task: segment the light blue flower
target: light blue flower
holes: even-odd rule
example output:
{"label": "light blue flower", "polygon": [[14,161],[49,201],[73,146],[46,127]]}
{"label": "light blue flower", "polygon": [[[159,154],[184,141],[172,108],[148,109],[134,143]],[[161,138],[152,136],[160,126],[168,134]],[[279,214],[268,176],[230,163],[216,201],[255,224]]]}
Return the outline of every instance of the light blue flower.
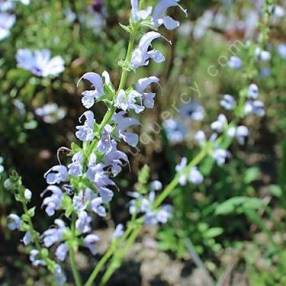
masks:
{"label": "light blue flower", "polygon": [[92,182],[95,184],[98,189],[109,186],[114,186],[115,184],[109,177],[107,172],[105,170],[105,165],[101,163],[95,164],[97,163],[95,163],[88,166],[88,169],[86,173],[86,177]]}
{"label": "light blue flower", "polygon": [[45,211],[48,215],[49,216],[53,216],[55,213],[55,211],[60,209],[64,195],[62,191],[59,187],[53,185],[49,186],[48,186],[46,190],[42,193],[42,197],[43,196],[48,192],[52,192],[51,196],[45,198],[42,205],[45,207]]}
{"label": "light blue flower", "polygon": [[113,139],[111,143],[112,147],[105,155],[104,158],[104,163],[107,167],[111,168],[111,173],[112,171],[113,176],[116,176],[121,172],[123,164],[128,163],[128,159],[127,155],[123,152],[117,149],[117,144]]}
{"label": "light blue flower", "polygon": [[64,261],[67,255],[68,251],[68,245],[65,243],[61,243],[57,248],[55,254],[58,260],[60,261]]}
{"label": "light blue flower", "polygon": [[233,110],[235,107],[236,106],[236,102],[233,96],[226,94],[225,94],[220,102],[220,105],[227,110]]}
{"label": "light blue flower", "polygon": [[32,241],[32,235],[30,231],[26,232],[22,240],[25,246],[29,245]]}
{"label": "light blue flower", "polygon": [[82,175],[83,165],[82,167],[83,160],[83,156],[81,152],[77,152],[79,153],[74,154],[72,158],[72,163],[68,165],[68,174],[71,176],[75,176],[77,177]]}
{"label": "light blue flower", "polygon": [[45,231],[44,232],[42,236],[43,236],[43,244],[48,248],[55,244],[55,243],[60,242],[63,240],[64,236],[64,232],[66,231],[66,227],[64,222],[60,219],[56,219],[55,222],[56,227],[53,227]]}
{"label": "light blue flower", "polygon": [[219,114],[219,115],[216,121],[214,121],[211,125],[211,129],[214,131],[219,133],[222,132],[227,125],[228,123],[227,119],[224,114]]}
{"label": "light blue flower", "polygon": [[115,107],[121,109],[126,112],[126,111],[133,110],[137,113],[139,113],[143,111],[145,109],[143,105],[142,107],[142,95],[138,92],[134,90],[128,91],[120,90],[116,98],[114,103]]}
{"label": "light blue flower", "polygon": [[140,79],[139,79],[135,87],[136,91],[137,91],[142,94],[143,104],[146,108],[152,109],[154,106],[154,99],[156,95],[155,93],[150,92],[146,92],[146,89],[151,86],[150,85],[154,83],[158,84],[160,79],[154,76],[150,76],[152,77],[148,77]]}
{"label": "light blue flower", "polygon": [[35,109],[35,114],[40,117],[41,117],[43,121],[49,124],[53,124],[63,119],[66,115],[66,109],[62,107],[60,107],[55,103],[48,103],[43,106],[39,107]]}
{"label": "light blue flower", "polygon": [[160,0],[159,2],[154,9],[152,15],[152,19],[153,25],[157,28],[164,24],[165,29],[172,30],[176,28],[179,27],[180,23],[169,16],[166,15],[167,10],[171,7],[179,7],[187,16],[187,12],[178,4],[179,0]]}
{"label": "light blue flower", "polygon": [[168,119],[163,122],[163,127],[166,133],[166,135],[169,141],[173,144],[177,144],[183,142],[186,136],[186,129],[184,125],[179,121],[174,119]]}
{"label": "light blue flower", "polygon": [[111,136],[113,131],[113,127],[111,125],[107,124],[104,128],[101,138],[98,143],[97,148],[98,151],[104,154],[111,150],[112,146],[112,136]]}
{"label": "light blue flower", "polygon": [[91,72],[88,72],[83,75],[79,81],[79,82],[83,79],[89,81],[94,89],[92,90],[87,90],[82,93],[82,103],[84,107],[88,109],[92,107],[97,100],[104,94],[104,85],[102,77],[99,74]]}
{"label": "light blue flower", "polygon": [[41,260],[42,259],[39,259],[40,254],[38,250],[34,249],[33,248],[30,252],[30,257],[29,257],[31,262],[33,266],[44,266],[46,265],[45,261]]}
{"label": "light blue flower", "polygon": [[0,13],[0,41],[6,38],[10,35],[10,30],[13,26],[16,20],[16,17],[7,13]]}
{"label": "light blue flower", "polygon": [[151,49],[150,51],[151,44],[152,46],[152,41],[156,39],[161,37],[161,36],[158,32],[150,31],[152,32],[147,32],[141,39],[137,48],[133,51],[131,61],[131,66],[135,69],[139,68],[140,67],[148,65],[150,60],[152,59],[157,63],[162,63],[165,59],[165,58],[161,52],[157,50]]}
{"label": "light blue flower", "polygon": [[86,211],[81,211],[78,215],[78,217],[76,221],[76,228],[77,230],[80,234],[89,232],[91,229],[90,225],[92,221],[92,218],[88,215]]}
{"label": "light blue flower", "polygon": [[100,240],[98,236],[94,234],[91,234],[87,235],[84,239],[84,246],[88,248],[93,255],[95,255],[97,251],[96,250],[96,245],[99,240]]}
{"label": "light blue flower", "polygon": [[84,142],[91,141],[93,140],[94,136],[94,128],[95,120],[94,115],[92,111],[86,111],[79,119],[80,123],[84,117],[85,120],[84,123],[82,126],[77,126],[76,128],[77,130],[75,134],[78,139]]}
{"label": "light blue flower", "polygon": [[106,210],[102,204],[103,204],[103,199],[100,197],[96,197],[98,198],[94,198],[91,202],[91,207],[92,211],[93,211],[97,214],[102,217],[105,217],[106,215]]}
{"label": "light blue flower", "polygon": [[122,140],[131,146],[136,147],[138,143],[138,135],[132,132],[127,131],[127,129],[134,126],[139,125],[139,121],[133,118],[123,116],[127,113],[123,112],[119,112],[115,114],[114,114],[112,119],[116,124],[116,132],[119,138],[124,139]]}
{"label": "light blue flower", "polygon": [[162,189],[163,187],[162,183],[158,180],[155,180],[151,182],[150,185],[150,190],[153,191],[158,191]]}
{"label": "light blue flower", "polygon": [[258,60],[260,60],[266,62],[270,60],[271,58],[271,53],[258,47],[257,49],[256,47],[255,54]]}
{"label": "light blue flower", "polygon": [[8,217],[8,228],[13,231],[15,230],[19,230],[21,226],[22,222],[21,218],[18,215],[14,214],[10,214]]}
{"label": "light blue flower", "polygon": [[116,239],[122,237],[124,233],[124,226],[122,224],[118,224],[115,229],[112,235],[112,239]]}
{"label": "light blue flower", "polygon": [[216,148],[213,153],[213,157],[216,162],[219,166],[221,166],[225,164],[227,159],[228,157],[229,159],[230,155],[229,151],[226,150],[221,148]]}
{"label": "light blue flower", "polygon": [[55,184],[59,184],[63,182],[67,182],[68,180],[68,171],[66,167],[62,165],[56,165],[48,170],[44,175],[44,177],[46,180],[47,184],[51,185]]}
{"label": "light blue flower", "polygon": [[204,119],[205,113],[204,107],[196,101],[194,101],[194,100],[190,102],[181,106],[179,112],[183,119],[190,119],[196,121],[200,121]]}
{"label": "light blue flower", "polygon": [[30,201],[32,197],[32,193],[29,189],[25,189],[24,194],[24,196],[27,202],[29,202]]}
{"label": "light blue flower", "polygon": [[264,103],[262,101],[258,100],[248,100],[245,104],[244,109],[246,114],[253,114],[259,117],[263,117],[265,114]]}
{"label": "light blue flower", "polygon": [[249,136],[249,131],[247,127],[242,125],[241,125],[237,127],[235,137],[236,135],[236,138],[239,144],[244,145],[247,137]]}
{"label": "light blue flower", "polygon": [[235,56],[231,56],[228,62],[228,66],[232,69],[233,69],[237,70],[241,68],[242,64],[242,60],[239,57]]}
{"label": "light blue flower", "polygon": [[180,174],[179,180],[179,184],[182,186],[184,186],[189,182],[195,185],[198,185],[202,183],[204,179],[203,176],[197,167],[193,167],[187,172],[183,172],[184,170],[187,166],[187,158],[185,157],[183,157],[180,162],[176,167],[176,172]]}
{"label": "light blue flower", "polygon": [[259,90],[257,85],[255,84],[251,84],[248,89],[248,93],[247,94],[248,98],[253,99],[257,99],[259,95]]}
{"label": "light blue flower", "polygon": [[205,131],[199,130],[195,133],[194,137],[194,141],[195,140],[197,144],[202,145],[206,142],[206,136],[204,132]]}
{"label": "light blue flower", "polygon": [[279,44],[277,47],[277,51],[280,56],[284,59],[286,59],[286,45],[284,42],[283,44]]}
{"label": "light blue flower", "polygon": [[131,18],[134,22],[138,22],[144,20],[145,20],[151,15],[152,11],[152,7],[147,7],[146,9],[142,10],[139,9],[139,5],[138,0],[131,0]]}
{"label": "light blue flower", "polygon": [[19,49],[16,56],[18,68],[19,67],[29,71],[37,76],[43,77],[47,77],[51,76],[54,77],[58,75],[64,71],[64,63],[63,59],[59,56],[51,58],[51,53],[48,49],[32,51],[28,49]]}
{"label": "light blue flower", "polygon": [[195,185],[200,185],[203,181],[204,180],[203,176],[200,171],[199,171],[197,167],[192,167],[194,168],[191,168],[188,179],[189,179],[189,181]]}

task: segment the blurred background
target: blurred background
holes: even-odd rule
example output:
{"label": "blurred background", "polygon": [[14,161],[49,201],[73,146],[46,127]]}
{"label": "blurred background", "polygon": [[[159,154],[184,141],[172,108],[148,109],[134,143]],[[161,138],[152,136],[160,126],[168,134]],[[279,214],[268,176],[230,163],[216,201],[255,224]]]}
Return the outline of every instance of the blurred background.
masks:
{"label": "blurred background", "polygon": [[[232,157],[226,165],[221,167],[204,165],[205,181],[198,186],[177,187],[169,200],[173,207],[173,217],[167,224],[159,228],[145,228],[122,266],[113,276],[108,285],[214,285],[212,281],[219,281],[220,285],[286,285],[286,116],[285,78],[286,74],[286,2],[281,0],[274,3],[270,24],[270,37],[264,49],[270,53],[256,63],[255,80],[260,89],[267,113],[263,118],[250,118],[245,123],[252,130],[245,145],[234,144],[231,148]],[[110,72],[114,86],[118,85],[120,73],[118,61],[124,57],[128,36],[118,23],[126,24],[129,18],[130,4],[128,0],[30,0],[0,1],[0,281],[0,285],[51,285],[45,271],[29,267],[28,258],[19,242],[20,236],[7,230],[7,214],[20,209],[13,199],[13,193],[7,190],[7,179],[14,169],[23,179],[23,184],[33,192],[33,202],[39,209],[35,224],[42,230],[49,222],[42,209],[40,194],[45,189],[44,173],[57,162],[57,148],[75,143],[74,130],[83,111],[80,95],[84,87],[77,87],[77,82],[84,72],[91,71],[101,73],[105,70]],[[195,151],[194,136],[199,129],[209,130],[210,123],[214,121],[221,110],[219,103],[223,94],[237,95],[241,89],[245,79],[240,69],[245,57],[242,46],[249,41],[256,41],[260,32],[258,24],[262,16],[262,1],[222,0],[187,0],[180,3],[190,11],[187,18],[178,10],[170,10],[176,19],[180,19],[181,25],[178,30],[164,35],[174,43],[168,47],[165,43],[157,46],[165,53],[167,61],[162,65],[153,64],[139,72],[141,76],[152,74],[160,76],[161,84],[154,109],[146,112],[141,116],[140,134],[144,134],[139,147],[140,154],[130,156],[130,168],[126,167],[117,182],[120,189],[113,202],[110,222],[99,221],[97,226],[102,235],[110,235],[110,228],[113,224],[124,223],[128,220],[128,192],[134,191],[138,174],[145,164],[149,166],[150,180],[160,180],[165,186],[175,174],[175,167],[182,156],[191,158]],[[54,59],[49,70],[33,70],[29,65],[32,56],[31,51],[38,51],[36,57],[39,62]],[[89,270],[94,260],[81,255],[78,259],[82,273]],[[102,117],[106,108],[99,104],[93,109],[99,121]],[[107,248],[103,241],[99,251],[99,255]],[[182,96],[189,101],[185,105],[179,100]],[[155,1],[144,1],[152,5]],[[130,83],[134,82],[131,75]]]}

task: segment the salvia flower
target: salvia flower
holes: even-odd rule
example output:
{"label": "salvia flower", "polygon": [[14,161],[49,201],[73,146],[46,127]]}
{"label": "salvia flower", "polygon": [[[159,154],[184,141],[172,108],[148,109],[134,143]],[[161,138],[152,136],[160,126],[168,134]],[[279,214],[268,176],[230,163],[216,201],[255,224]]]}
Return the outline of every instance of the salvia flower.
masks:
{"label": "salvia flower", "polygon": [[144,20],[145,20],[151,15],[152,11],[152,7],[147,7],[146,9],[142,10],[139,9],[139,1],[137,0],[131,0],[131,18],[134,22],[138,22]]}
{"label": "salvia flower", "polygon": [[18,68],[19,67],[29,71],[37,76],[44,77],[50,77],[48,76],[54,77],[58,75],[64,71],[64,63],[63,59],[59,56],[51,58],[51,53],[48,49],[32,51],[28,49],[19,49],[16,56]]}
{"label": "salvia flower", "polygon": [[29,232],[26,232],[22,240],[25,246],[29,245],[32,241],[32,236],[31,232],[27,231]]}
{"label": "salvia flower", "polygon": [[65,117],[67,112],[65,108],[61,107],[60,107],[55,103],[49,103],[35,109],[35,114],[40,117],[41,117],[44,122],[49,124],[53,124],[61,120]]}
{"label": "salvia flower", "polygon": [[84,239],[84,246],[88,248],[93,255],[97,254],[96,253],[96,245],[99,240],[100,240],[98,236],[94,234],[91,234],[87,235]]}
{"label": "salvia flower", "polygon": [[82,93],[82,103],[84,107],[88,109],[92,107],[95,103],[104,93],[104,83],[102,78],[99,74],[91,72],[88,72],[83,75],[79,81],[80,82],[83,78],[91,83],[93,89],[91,90],[87,90]]}
{"label": "salvia flower", "polygon": [[262,101],[258,100],[248,100],[245,104],[244,109],[246,114],[253,114],[259,117],[263,117],[265,114],[264,103]]}
{"label": "salvia flower", "polygon": [[191,168],[189,175],[189,181],[195,185],[200,185],[203,181],[204,180],[203,176],[200,171],[199,171],[197,167],[192,167],[194,168]]}
{"label": "salvia flower", "polygon": [[233,110],[235,108],[236,104],[236,102],[233,96],[226,94],[226,96],[225,94],[220,102],[220,105],[227,110]]}
{"label": "salvia flower", "polygon": [[45,173],[44,177],[46,180],[47,184],[51,185],[55,184],[59,184],[68,180],[68,171],[66,167],[62,165],[56,165],[50,169]]}
{"label": "salvia flower", "polygon": [[263,50],[260,48],[256,48],[255,53],[256,56],[258,60],[260,60],[266,62],[270,60],[271,58],[271,53],[265,50]]}
{"label": "salvia flower", "polygon": [[8,217],[8,228],[13,231],[13,230],[17,230],[20,229],[22,222],[21,218],[18,215],[14,214],[10,214]]}
{"label": "salvia flower", "polygon": [[118,224],[115,229],[112,235],[112,238],[115,239],[122,237],[124,233],[124,226],[122,224]]}
{"label": "salvia flower", "polygon": [[78,152],[74,154],[72,158],[72,163],[68,165],[68,173],[70,176],[74,176],[77,177],[82,175],[82,168],[83,170],[82,164],[83,160],[83,156],[81,152]]}
{"label": "salvia flower", "polygon": [[219,166],[221,166],[225,164],[227,159],[228,157],[229,159],[230,155],[229,151],[226,150],[221,148],[216,148],[213,153],[213,157],[216,162]]}
{"label": "salvia flower", "polygon": [[77,130],[75,134],[78,139],[84,142],[91,141],[93,140],[94,136],[94,128],[95,120],[94,115],[92,111],[86,111],[79,119],[80,122],[82,122],[83,117],[85,120],[83,125],[79,126],[76,127]]}
{"label": "salvia flower", "polygon": [[100,197],[96,197],[98,198],[94,198],[91,202],[91,209],[97,214],[101,217],[105,217],[106,215],[106,210],[102,204],[103,204],[103,199]]}
{"label": "salvia flower", "polygon": [[6,38],[10,35],[10,30],[13,26],[16,20],[16,17],[13,15],[6,13],[2,13],[1,11],[0,16],[0,41]]}
{"label": "salvia flower", "polygon": [[160,0],[158,4],[155,7],[152,14],[152,21],[153,25],[157,28],[163,25],[166,29],[171,30],[178,28],[180,23],[169,16],[166,15],[167,10],[171,7],[179,7],[187,16],[187,12],[179,5],[179,0]]}
{"label": "salvia flower", "polygon": [[204,119],[205,114],[205,110],[203,106],[199,103],[196,101],[192,100],[190,103],[182,105],[180,108],[179,112],[183,119],[190,119],[196,121],[200,121]]}
{"label": "salvia flower", "polygon": [[248,89],[248,93],[247,94],[248,98],[253,99],[257,99],[259,95],[259,90],[257,85],[255,84],[251,84]]}
{"label": "salvia flower", "polygon": [[113,120],[116,124],[116,131],[118,135],[119,139],[120,138],[129,145],[134,147],[137,146],[138,142],[138,135],[132,132],[126,130],[129,128],[134,126],[139,125],[139,121],[133,118],[125,116],[126,112],[119,112],[113,115]]}
{"label": "salvia flower", "polygon": [[138,46],[133,52],[131,60],[131,66],[135,69],[139,68],[140,67],[148,65],[151,59],[155,61],[157,63],[162,63],[165,59],[164,55],[160,52],[160,51],[152,49],[148,49],[152,46],[152,41],[158,38],[162,37],[160,33],[152,31],[151,32],[147,32],[141,39]]}
{"label": "salvia flower", "polygon": [[90,231],[91,230],[91,226],[90,226],[92,219],[87,213],[86,211],[81,211],[78,216],[78,219],[76,221],[76,228],[78,232],[82,234],[82,233],[86,233]]}
{"label": "salvia flower", "polygon": [[120,90],[115,100],[115,104],[114,104],[117,108],[121,109],[126,112],[126,111],[133,110],[137,113],[139,113],[143,111],[145,109],[143,105],[142,104],[142,95],[138,92],[134,90],[129,91],[127,92],[123,90]]}
{"label": "salvia flower", "polygon": [[206,141],[206,136],[204,132],[205,131],[199,130],[195,133],[194,138],[194,139],[198,145],[203,145]]}
{"label": "salvia flower", "polygon": [[63,243],[59,245],[56,250],[55,254],[58,260],[60,261],[64,261],[67,255],[68,251],[68,245],[65,243]]}
{"label": "salvia flower", "polygon": [[153,191],[158,191],[162,189],[163,187],[162,183],[158,180],[155,180],[151,182],[150,185],[150,190]]}
{"label": "salvia flower", "polygon": [[40,254],[38,250],[34,249],[33,248],[30,252],[30,260],[33,266],[44,266],[46,265],[45,261],[44,261],[39,258]]}
{"label": "salvia flower", "polygon": [[216,121],[214,121],[211,125],[211,129],[219,133],[222,132],[227,125],[227,123],[228,123],[226,118],[224,114],[219,114],[219,115]]}
{"label": "salvia flower", "polygon": [[284,59],[286,59],[286,45],[284,42],[283,44],[279,44],[277,47],[277,51],[280,56]]}
{"label": "salvia flower", "polygon": [[203,176],[197,167],[193,167],[187,172],[183,172],[187,165],[187,158],[183,157],[180,162],[176,167],[176,172],[180,174],[179,180],[179,184],[182,186],[184,186],[189,182],[195,185],[198,185],[202,183],[203,181]]}
{"label": "salvia flower", "polygon": [[48,186],[46,190],[43,192],[42,196],[44,196],[47,192],[51,192],[51,195],[47,197],[43,200],[43,204],[42,204],[45,208],[45,210],[48,216],[53,216],[57,210],[58,210],[61,208],[62,202],[64,195],[61,189],[58,187],[54,185],[50,185],[52,186]]}
{"label": "salvia flower", "polygon": [[154,84],[154,83],[158,84],[160,79],[154,76],[152,76],[150,77],[139,79],[137,83],[135,88],[136,90],[137,91],[142,94],[143,105],[147,108],[152,109],[154,106],[154,99],[156,94],[151,92],[146,92],[146,89],[152,85],[150,84]]}
{"label": "salvia flower", "polygon": [[55,227],[50,228],[43,233],[43,242],[45,246],[49,248],[50,247],[56,243],[62,241],[64,237],[64,232],[66,231],[66,227],[64,222],[60,219],[56,219],[55,222]]}
{"label": "salvia flower", "polygon": [[232,69],[233,69],[237,70],[241,68],[242,64],[242,60],[239,57],[235,56],[231,56],[228,62],[228,66]]}
{"label": "salvia flower", "polygon": [[186,135],[186,129],[184,125],[179,121],[172,118],[171,118],[169,119],[168,119],[163,122],[163,126],[166,133],[168,139],[172,144],[176,144],[180,143],[185,139]]}

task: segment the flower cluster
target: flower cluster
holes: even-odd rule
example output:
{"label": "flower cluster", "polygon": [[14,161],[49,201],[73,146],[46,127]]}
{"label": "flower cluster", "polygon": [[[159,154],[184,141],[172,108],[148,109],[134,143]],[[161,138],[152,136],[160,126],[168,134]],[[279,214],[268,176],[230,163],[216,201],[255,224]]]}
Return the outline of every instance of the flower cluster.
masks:
{"label": "flower cluster", "polygon": [[[113,197],[114,191],[117,187],[114,179],[128,162],[128,155],[118,149],[118,144],[123,142],[132,147],[136,147],[139,140],[138,135],[129,129],[139,125],[139,121],[131,115],[138,114],[153,107],[156,94],[152,90],[153,85],[159,84],[159,77],[151,76],[139,79],[132,87],[125,88],[127,73],[131,70],[135,71],[139,68],[146,66],[152,61],[159,64],[166,59],[161,52],[152,48],[153,41],[160,38],[165,38],[157,31],[148,31],[139,40],[138,46],[134,48],[134,40],[130,40],[127,56],[122,66],[123,71],[119,89],[115,90],[109,75],[106,71],[101,74],[90,72],[83,75],[79,81],[87,81],[90,85],[90,89],[83,91],[81,101],[86,110],[79,118],[79,124],[76,128],[75,136],[81,143],[72,145],[70,152],[72,161],[65,165],[61,164],[53,166],[45,173],[44,177],[48,186],[42,194],[43,198],[43,207],[47,215],[51,217],[60,215],[60,219],[55,217],[54,224],[41,234],[41,241],[45,248],[55,248],[55,256],[59,262],[64,261],[68,253],[75,251],[79,247],[87,247],[92,254],[96,254],[96,245],[99,239],[98,235],[93,232],[93,223],[95,215],[103,218],[107,216],[108,206]],[[163,25],[167,30],[172,30],[179,26],[178,22],[166,14],[169,7],[178,7],[185,12],[176,0],[160,0],[153,10],[151,7],[140,11],[138,1],[131,0],[132,10],[130,24],[127,29],[131,39],[135,39],[143,28],[150,27],[156,29]],[[56,75],[63,71],[63,61],[58,57],[52,58],[47,50],[34,52],[25,49],[18,51],[17,58],[18,66],[28,70],[34,74],[43,77]],[[130,208],[131,214],[142,214],[147,224],[165,223],[170,216],[170,207],[166,205],[155,209],[155,192],[152,191],[147,197],[139,194],[135,195]],[[99,102],[103,102],[108,109],[101,123],[98,123],[92,110],[93,106]],[[41,257],[39,249],[33,249],[29,255],[34,265],[45,265],[45,261]],[[10,229],[20,229],[21,221],[17,216],[11,215]],[[114,233],[113,238],[121,236],[124,228],[119,224]],[[37,112],[46,117],[46,109],[41,109]],[[26,244],[32,242],[27,234]],[[153,187],[159,190],[158,181]]]}
{"label": "flower cluster", "polygon": [[[236,139],[240,145],[244,145],[249,135],[249,129],[244,125],[238,125],[236,121],[229,121],[226,114],[220,113],[216,120],[210,124],[211,133],[208,140],[206,133],[202,130],[197,131],[194,137],[195,142],[202,148],[210,145],[210,151],[215,162],[220,166],[224,165],[231,156],[231,154],[228,148],[228,144],[225,146],[221,141],[222,136],[232,139]],[[220,105],[227,112],[232,112],[235,118],[237,117],[239,121],[249,115],[261,117],[265,115],[264,104],[259,98],[259,88],[255,83],[251,83],[248,87],[240,92],[238,101],[231,95],[227,94],[223,95],[220,101]],[[176,166],[176,170],[179,175],[179,183],[184,186],[188,182],[197,185],[203,183],[203,176],[197,167],[187,168],[187,159],[183,158],[180,163]],[[258,61],[260,61],[261,57],[265,60],[270,58],[272,54],[257,48],[253,57]],[[232,56],[229,62],[234,69],[242,67],[242,62],[238,64],[238,58],[234,59]]]}

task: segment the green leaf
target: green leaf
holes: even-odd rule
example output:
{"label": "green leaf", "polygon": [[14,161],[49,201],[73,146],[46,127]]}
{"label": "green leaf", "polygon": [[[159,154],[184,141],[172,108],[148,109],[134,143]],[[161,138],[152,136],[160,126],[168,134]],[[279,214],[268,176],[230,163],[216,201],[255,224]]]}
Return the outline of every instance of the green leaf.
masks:
{"label": "green leaf", "polygon": [[249,184],[258,179],[260,175],[261,174],[259,169],[255,167],[251,168],[249,168],[246,172],[244,179],[244,182],[247,184]]}
{"label": "green leaf", "polygon": [[213,238],[218,236],[222,234],[223,233],[223,229],[219,227],[214,227],[212,228],[211,228],[206,232],[205,237],[209,238]]}
{"label": "green leaf", "polygon": [[277,185],[270,185],[269,188],[269,192],[274,196],[279,198],[281,197],[283,192],[281,187]]}
{"label": "green leaf", "polygon": [[65,215],[66,217],[70,217],[71,213],[72,215],[73,209],[72,200],[69,196],[65,195],[63,199],[62,204],[63,209],[65,209]]}

